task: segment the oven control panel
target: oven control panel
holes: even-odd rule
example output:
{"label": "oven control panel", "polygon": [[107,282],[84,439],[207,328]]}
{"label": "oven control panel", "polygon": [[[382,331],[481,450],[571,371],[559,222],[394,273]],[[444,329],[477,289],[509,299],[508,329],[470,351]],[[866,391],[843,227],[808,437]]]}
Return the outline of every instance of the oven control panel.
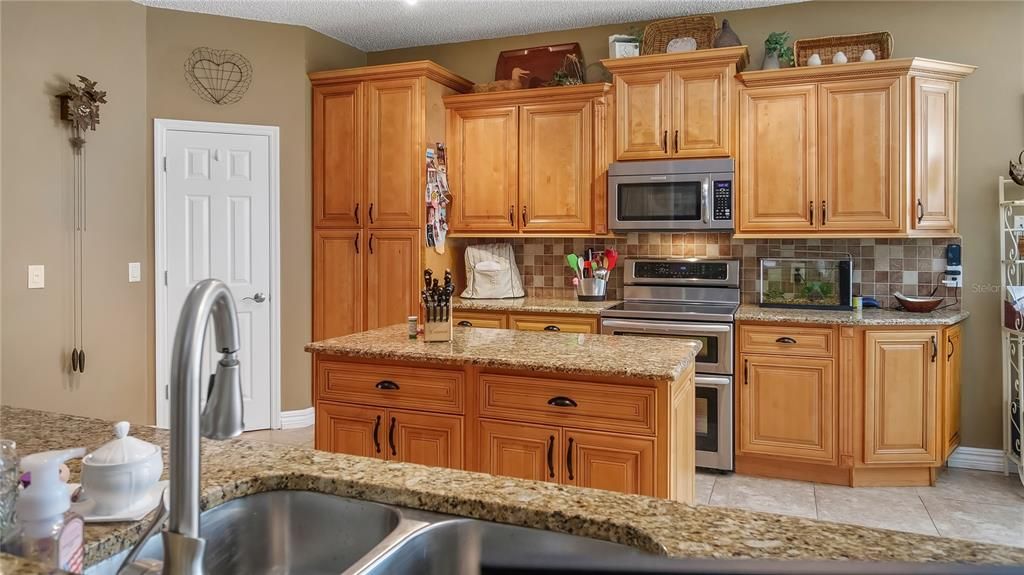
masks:
{"label": "oven control panel", "polygon": [[633,274],[636,279],[688,279],[721,280],[729,279],[729,263],[712,261],[707,262],[681,261],[637,261],[634,265]]}
{"label": "oven control panel", "polygon": [[713,183],[713,191],[712,208],[714,220],[732,220],[732,180],[715,180]]}

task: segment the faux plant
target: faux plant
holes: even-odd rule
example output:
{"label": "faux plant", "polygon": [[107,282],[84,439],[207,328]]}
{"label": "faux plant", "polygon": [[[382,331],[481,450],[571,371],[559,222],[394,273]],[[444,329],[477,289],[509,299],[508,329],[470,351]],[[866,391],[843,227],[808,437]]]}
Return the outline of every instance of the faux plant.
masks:
{"label": "faux plant", "polygon": [[787,45],[790,38],[789,32],[771,32],[765,41],[764,45],[766,54],[776,54],[780,62],[792,65],[794,61],[794,55],[792,47]]}

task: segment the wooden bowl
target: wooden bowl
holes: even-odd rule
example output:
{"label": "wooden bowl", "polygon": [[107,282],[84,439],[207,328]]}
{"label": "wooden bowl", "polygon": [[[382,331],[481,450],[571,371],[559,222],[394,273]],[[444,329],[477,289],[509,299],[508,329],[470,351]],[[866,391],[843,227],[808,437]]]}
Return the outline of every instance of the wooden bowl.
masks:
{"label": "wooden bowl", "polygon": [[899,292],[892,294],[895,298],[906,311],[918,313],[925,313],[933,311],[942,303],[944,298],[940,297],[920,297],[906,296]]}

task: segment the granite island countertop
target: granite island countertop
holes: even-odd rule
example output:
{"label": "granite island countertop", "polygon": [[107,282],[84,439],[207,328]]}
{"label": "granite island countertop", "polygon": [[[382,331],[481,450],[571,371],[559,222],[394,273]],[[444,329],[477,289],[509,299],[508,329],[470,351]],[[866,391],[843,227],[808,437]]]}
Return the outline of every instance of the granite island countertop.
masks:
{"label": "granite island countertop", "polygon": [[458,297],[452,299],[452,309],[458,311],[534,313],[582,315],[598,316],[602,310],[618,305],[621,300],[609,300],[598,302],[579,301],[575,296],[570,293],[564,296],[551,296],[547,297],[529,296],[521,298],[493,299],[470,299]]}
{"label": "granite island countertop", "polygon": [[786,308],[772,308],[762,307],[756,304],[742,304],[737,311],[735,317],[735,321],[753,321],[858,326],[922,326],[953,325],[967,319],[969,313],[962,310],[939,310],[927,313],[919,313],[873,308],[864,309],[860,316],[851,311],[809,310]]}
{"label": "granite island countertop", "polygon": [[693,365],[695,356],[702,344],[697,340],[665,339],[654,345],[646,338],[560,332],[527,331],[465,327],[454,327],[452,342],[425,342],[422,338],[409,340],[405,325],[401,324],[311,343],[306,346],[306,351],[345,357],[394,361],[426,362],[453,365],[478,365],[484,367],[595,376],[601,376],[653,380],[675,380]]}
{"label": "granite island countertop", "polygon": [[[202,440],[202,509],[207,509],[245,495],[281,489],[307,490],[439,512],[587,536],[626,544],[655,553],[679,557],[958,562],[1024,564],[1024,549],[717,507],[691,506],[668,500],[379,460],[243,439],[219,442]],[[4,406],[0,408],[0,436],[17,441],[20,454],[81,445],[91,451],[112,438],[112,422]],[[86,525],[86,563],[90,566],[131,546],[141,535],[148,521],[128,523]],[[138,425],[131,434],[162,446],[166,461],[169,435],[166,431]],[[0,555],[0,573],[46,573],[16,558]],[[69,462],[74,482],[80,477],[80,459]]]}

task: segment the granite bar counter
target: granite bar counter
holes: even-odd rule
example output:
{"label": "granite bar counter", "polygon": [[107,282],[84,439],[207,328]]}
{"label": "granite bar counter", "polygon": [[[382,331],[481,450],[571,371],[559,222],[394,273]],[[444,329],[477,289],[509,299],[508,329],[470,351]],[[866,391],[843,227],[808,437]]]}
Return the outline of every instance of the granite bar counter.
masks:
{"label": "granite bar counter", "polygon": [[646,338],[625,338],[607,335],[525,331],[462,327],[455,327],[452,342],[428,342],[408,339],[405,325],[397,325],[311,343],[306,346],[306,351],[320,354],[363,359],[433,363],[448,365],[473,365],[490,368],[559,373],[565,375],[602,376],[654,380],[675,380],[692,366],[701,344],[697,340],[665,339],[652,346]]}
{"label": "granite bar counter", "polygon": [[528,296],[520,298],[492,299],[472,299],[457,297],[452,300],[452,309],[459,311],[529,313],[548,314],[568,314],[597,316],[604,310],[619,304],[621,300],[609,300],[598,302],[579,301],[572,293],[561,296]]}
{"label": "granite bar counter", "polygon": [[[846,525],[724,508],[686,505],[663,499],[623,494],[344,455],[242,439],[219,442],[202,440],[202,508],[207,509],[246,495],[279,489],[308,490],[427,510],[575,534],[624,543],[654,553],[680,557],[954,562],[1024,564],[1024,549]],[[0,436],[17,441],[20,454],[79,446],[94,450],[111,438],[112,422],[3,406],[0,410]],[[90,566],[131,546],[142,535],[146,520],[132,523],[90,524],[86,527],[86,563]],[[42,574],[47,572],[12,556],[0,556],[0,573]],[[151,427],[134,426],[133,435],[162,446],[166,462],[169,433]],[[70,461],[73,482],[80,477],[80,460]]]}
{"label": "granite bar counter", "polygon": [[767,322],[857,326],[930,326],[953,325],[964,321],[970,315],[966,311],[949,309],[923,313],[871,308],[866,309],[859,315],[852,311],[810,310],[786,308],[772,308],[762,307],[755,304],[742,304],[737,311],[735,317],[735,321],[752,321]]}

